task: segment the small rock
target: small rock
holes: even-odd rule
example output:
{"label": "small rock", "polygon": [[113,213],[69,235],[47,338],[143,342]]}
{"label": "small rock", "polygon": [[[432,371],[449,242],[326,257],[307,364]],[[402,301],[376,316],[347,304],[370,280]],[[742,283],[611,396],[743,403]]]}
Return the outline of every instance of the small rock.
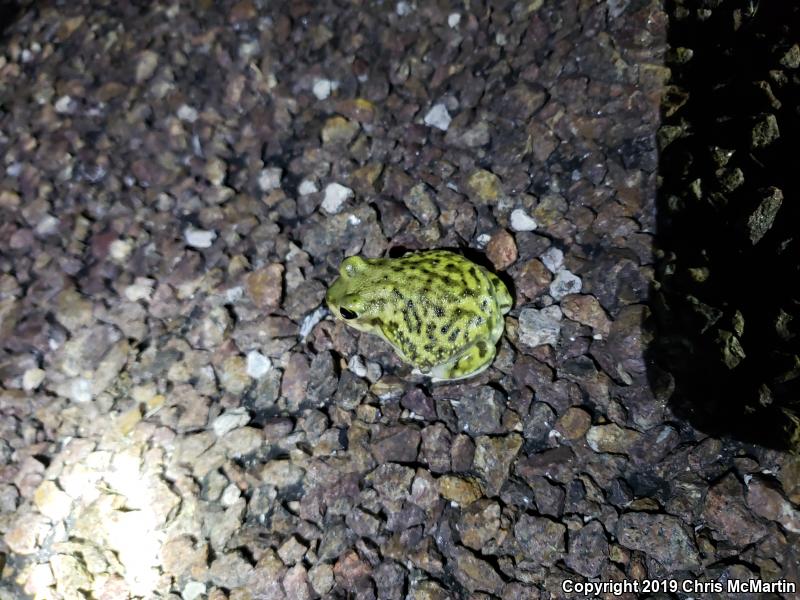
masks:
{"label": "small rock", "polygon": [[180,120],[185,121],[190,123],[194,123],[198,118],[198,111],[189,105],[183,104],[178,108],[177,115]]}
{"label": "small rock", "polygon": [[405,498],[409,491],[415,473],[413,469],[394,463],[390,463],[380,465],[367,475],[366,479],[375,489],[380,495],[392,501],[397,501]]}
{"label": "small rock", "polygon": [[565,537],[566,527],[562,524],[547,518],[523,514],[514,527],[514,536],[525,552],[525,559],[543,565],[552,565],[563,557],[565,550]]}
{"label": "small rock", "polygon": [[327,99],[330,95],[333,89],[333,82],[328,79],[317,79],[314,83],[312,87],[312,92],[318,100],[323,100]]}
{"label": "small rock", "polygon": [[134,281],[134,283],[126,287],[124,291],[125,298],[131,302],[137,302],[142,300],[146,302],[150,301],[154,290],[155,280],[143,277],[137,277]]}
{"label": "small rock", "polygon": [[240,427],[243,427],[249,423],[250,417],[246,408],[238,408],[227,411],[215,419],[212,426],[215,434],[220,438],[229,432]]}
{"label": "small rock", "polygon": [[557,301],[569,294],[577,294],[582,289],[582,280],[568,270],[563,269],[558,272],[550,285],[550,295]]}
{"label": "small rock", "polygon": [[451,123],[452,119],[445,105],[440,103],[433,106],[424,117],[424,123],[429,126],[437,128],[443,131],[447,131]]}
{"label": "small rock", "polygon": [[154,73],[159,61],[159,55],[157,52],[150,50],[145,50],[139,54],[135,69],[135,77],[136,83],[142,83],[151,77]]}
{"label": "small rock", "polygon": [[485,492],[488,497],[498,495],[503,485],[508,479],[510,467],[522,445],[522,437],[518,434],[512,434],[505,436],[497,437],[481,436],[477,438],[473,467],[486,483]]}
{"label": "small rock", "polygon": [[800,505],[800,455],[787,456],[778,476],[785,494],[792,503]]}
{"label": "small rock", "polygon": [[543,263],[551,273],[555,274],[562,269],[564,262],[564,256],[563,251],[555,247],[550,247],[542,254],[541,259]]}
{"label": "small rock", "polygon": [[700,565],[700,559],[692,537],[682,522],[674,516],[636,512],[623,514],[616,525],[616,533],[619,543],[627,548],[644,552],[659,562],[667,571],[675,571],[697,569]]}
{"label": "small rock", "polygon": [[474,592],[478,590],[488,592],[496,595],[501,592],[503,585],[503,581],[497,573],[491,564],[477,557],[467,550],[462,548],[457,548],[454,553],[455,555],[455,577],[469,592]]}
{"label": "small rock", "polygon": [[188,245],[193,247],[202,249],[211,247],[212,244],[217,235],[215,231],[210,231],[197,229],[190,226],[184,230],[184,237]]}
{"label": "small rock", "polygon": [[181,595],[182,600],[197,600],[206,594],[207,589],[204,583],[192,580],[189,580],[184,586]]}
{"label": "small rock", "polygon": [[45,379],[46,372],[42,369],[38,368],[33,368],[25,371],[23,375],[22,382],[23,389],[26,391],[31,391],[37,389]]}
{"label": "small rock", "polygon": [[537,259],[531,259],[523,264],[515,274],[514,279],[515,286],[518,291],[530,300],[535,300],[543,293],[549,290],[549,286],[552,280],[552,275],[541,261]]}
{"label": "small rock", "polygon": [[776,117],[772,114],[767,114],[760,119],[753,128],[751,134],[751,147],[755,149],[766,147],[780,137],[780,133]]}
{"label": "small rock", "polygon": [[284,266],[279,263],[273,263],[246,275],[245,283],[246,290],[256,307],[266,312],[270,312],[279,306],[282,294]]}
{"label": "small rock", "polygon": [[755,211],[748,218],[746,224],[751,242],[754,245],[758,243],[771,228],[773,224],[778,211],[782,205],[783,197],[783,192],[779,189],[774,187],[770,187],[765,190],[761,191],[762,199]]}
{"label": "small rock", "polygon": [[68,114],[74,112],[78,104],[68,95],[64,95],[57,100],[54,106],[56,112],[60,114]]}
{"label": "small rock", "polygon": [[306,545],[302,544],[295,535],[291,535],[278,549],[277,552],[282,561],[288,566],[292,566],[301,561],[308,549]]}
{"label": "small rock", "polygon": [[599,521],[592,521],[576,532],[571,532],[569,538],[569,551],[565,559],[566,565],[575,571],[588,578],[593,578],[599,575],[604,564],[609,555],[609,544],[603,527]]}
{"label": "small rock", "polygon": [[800,46],[795,42],[781,58],[779,61],[781,65],[789,69],[796,69],[800,67]]}
{"label": "small rock", "polygon": [[517,258],[517,247],[513,236],[504,229],[502,229],[493,234],[486,247],[487,256],[497,270],[503,270],[507,268],[515,262]]}
{"label": "small rock", "polygon": [[315,182],[311,180],[305,179],[301,181],[298,187],[298,194],[302,196],[309,195],[318,192],[319,190]]}
{"label": "small rock", "polygon": [[593,328],[598,333],[605,337],[609,334],[611,327],[611,322],[603,308],[595,297],[590,295],[568,294],[561,299],[560,306],[565,316],[570,319]]}
{"label": "small rock", "polygon": [[425,226],[437,218],[439,211],[428,190],[427,184],[419,183],[410,189],[403,199],[406,206],[413,215],[418,220]]}
{"label": "small rock", "polygon": [[625,454],[640,439],[642,434],[638,431],[631,429],[621,427],[614,423],[592,426],[586,434],[586,439],[588,444],[595,452]]}
{"label": "small rock", "polygon": [[208,576],[211,582],[221,587],[230,588],[234,588],[246,585],[252,575],[253,568],[251,564],[244,559],[238,551],[234,551],[219,555],[211,564],[208,570]]}
{"label": "small rock", "polygon": [[510,217],[510,224],[512,229],[517,232],[526,231],[534,231],[537,227],[536,221],[523,210],[518,208],[512,211]]}
{"label": "small rock", "polygon": [[461,20],[461,15],[455,12],[448,15],[448,26],[452,28],[457,28]]}
{"label": "small rock", "polygon": [[347,144],[355,137],[359,130],[359,123],[351,121],[339,115],[337,115],[326,120],[321,133],[323,144]]}
{"label": "small rock", "polygon": [[577,407],[571,407],[557,420],[555,428],[565,440],[577,440],[584,436],[591,426],[591,415],[586,411]]}
{"label": "small rock", "polygon": [[499,200],[502,194],[501,182],[498,176],[491,172],[483,169],[479,169],[471,174],[467,181],[467,186],[470,197],[474,202],[481,204],[494,204]]}
{"label": "small rock", "polygon": [[72,498],[67,494],[58,488],[54,482],[45,479],[36,490],[34,494],[34,503],[40,512],[55,522],[63,520],[70,514],[72,505]]}
{"label": "small rock", "polygon": [[283,587],[287,595],[286,597],[299,600],[309,600],[312,596],[310,592],[307,572],[305,566],[301,564],[297,564],[288,569],[282,581]]}
{"label": "small rock", "polygon": [[260,379],[272,369],[272,363],[270,359],[257,351],[253,350],[248,353],[246,357],[246,372],[248,376],[256,379]]}
{"label": "small rock", "polygon": [[378,435],[370,447],[372,453],[378,463],[398,462],[405,463],[412,463],[416,461],[421,438],[419,430],[411,426],[399,426],[386,429]]}
{"label": "small rock", "polygon": [[706,495],[703,515],[711,527],[715,529],[719,536],[730,541],[737,546],[746,546],[759,540],[767,534],[767,529],[758,519],[754,518],[745,504],[742,485],[733,474],[728,474],[711,488]]}
{"label": "small rock", "polygon": [[246,361],[244,357],[238,355],[234,355],[226,358],[222,363],[220,367],[216,370],[220,385],[227,391],[235,396],[239,396],[249,387],[252,382],[246,371]]}
{"label": "small rock", "polygon": [[521,343],[532,348],[544,345],[557,346],[561,331],[562,311],[558,306],[554,305],[539,310],[531,308],[522,309],[519,316],[519,339]]}
{"label": "small rock", "polygon": [[446,499],[457,503],[462,506],[467,506],[482,496],[481,486],[472,478],[465,478],[452,475],[445,475],[436,480],[438,490],[440,495]]}
{"label": "small rock", "polygon": [[340,212],[343,204],[354,195],[353,190],[338,183],[331,183],[326,186],[323,201],[321,205],[326,212],[330,214],[336,214]]}
{"label": "small rock", "polygon": [[777,522],[788,531],[795,534],[800,533],[800,512],[796,509],[782,496],[780,492],[760,477],[755,477],[748,483],[747,500],[748,506],[758,515],[770,520]]}
{"label": "small rock", "polygon": [[259,189],[263,192],[269,192],[280,187],[283,170],[277,167],[270,167],[262,170],[259,175],[258,184]]}
{"label": "small rock", "polygon": [[271,485],[281,489],[293,486],[303,479],[305,471],[300,467],[292,463],[288,460],[272,460],[263,466],[259,474],[260,480]]}
{"label": "small rock", "polygon": [[498,534],[500,526],[500,504],[487,499],[482,499],[472,504],[463,511],[457,527],[462,543],[469,547],[479,551]]}
{"label": "small rock", "polygon": [[500,421],[505,405],[505,397],[500,391],[490,386],[482,386],[475,390],[470,390],[462,399],[450,401],[457,416],[460,430],[473,435],[499,433],[503,431]]}
{"label": "small rock", "polygon": [[321,595],[327,594],[333,586],[334,582],[333,569],[331,565],[324,563],[318,563],[308,571],[309,580],[314,591]]}

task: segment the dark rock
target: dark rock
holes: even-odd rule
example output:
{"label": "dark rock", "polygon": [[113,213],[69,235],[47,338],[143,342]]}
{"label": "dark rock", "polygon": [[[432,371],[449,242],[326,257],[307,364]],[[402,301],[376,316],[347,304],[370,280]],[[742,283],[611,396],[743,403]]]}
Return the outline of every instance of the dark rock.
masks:
{"label": "dark rock", "polygon": [[694,542],[686,527],[680,520],[673,516],[644,513],[626,513],[621,516],[616,527],[616,534],[620,544],[630,549],[642,551],[661,563],[668,572],[696,569],[700,566],[700,560]]}

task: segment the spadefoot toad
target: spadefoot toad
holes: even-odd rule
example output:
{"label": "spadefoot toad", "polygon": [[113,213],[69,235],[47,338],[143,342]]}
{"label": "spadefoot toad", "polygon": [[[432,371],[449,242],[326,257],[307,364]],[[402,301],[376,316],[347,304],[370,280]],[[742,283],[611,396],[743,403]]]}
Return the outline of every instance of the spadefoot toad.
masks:
{"label": "spadefoot toad", "polygon": [[512,299],[505,285],[496,275],[458,254],[443,249],[406,254],[398,259],[370,259],[354,256],[344,259],[339,270],[340,274],[327,291],[326,301],[334,316],[356,329],[378,335],[392,345],[402,360],[436,381],[455,380],[477,375],[490,365],[495,355],[495,346],[504,331],[504,316],[512,306]]}

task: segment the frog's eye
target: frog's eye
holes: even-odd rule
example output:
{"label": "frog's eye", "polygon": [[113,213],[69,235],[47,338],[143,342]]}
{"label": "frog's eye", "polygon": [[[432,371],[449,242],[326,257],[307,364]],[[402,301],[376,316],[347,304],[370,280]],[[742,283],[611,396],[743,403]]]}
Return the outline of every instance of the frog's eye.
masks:
{"label": "frog's eye", "polygon": [[343,307],[339,307],[339,311],[343,319],[350,320],[354,319],[358,317],[357,313]]}

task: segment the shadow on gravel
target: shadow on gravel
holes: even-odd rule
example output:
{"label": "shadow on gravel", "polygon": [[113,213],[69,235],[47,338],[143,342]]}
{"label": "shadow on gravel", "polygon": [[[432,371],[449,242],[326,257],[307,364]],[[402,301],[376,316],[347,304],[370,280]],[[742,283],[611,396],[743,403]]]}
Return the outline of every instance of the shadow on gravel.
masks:
{"label": "shadow on gravel", "polygon": [[1,42],[4,34],[7,29],[20,18],[23,13],[25,8],[29,7],[32,2],[30,1],[0,0],[0,42]]}
{"label": "shadow on gravel", "polygon": [[660,164],[657,246],[661,251],[652,299],[659,333],[649,352],[650,378],[654,391],[675,385],[671,403],[676,415],[706,433],[777,448],[800,448],[800,406],[799,297],[800,223],[798,142],[800,138],[800,51],[795,41],[800,22],[800,6],[794,2],[717,1],[666,3],[670,17],[668,66],[672,69],[672,80],[662,103],[662,126],[659,132]]}

